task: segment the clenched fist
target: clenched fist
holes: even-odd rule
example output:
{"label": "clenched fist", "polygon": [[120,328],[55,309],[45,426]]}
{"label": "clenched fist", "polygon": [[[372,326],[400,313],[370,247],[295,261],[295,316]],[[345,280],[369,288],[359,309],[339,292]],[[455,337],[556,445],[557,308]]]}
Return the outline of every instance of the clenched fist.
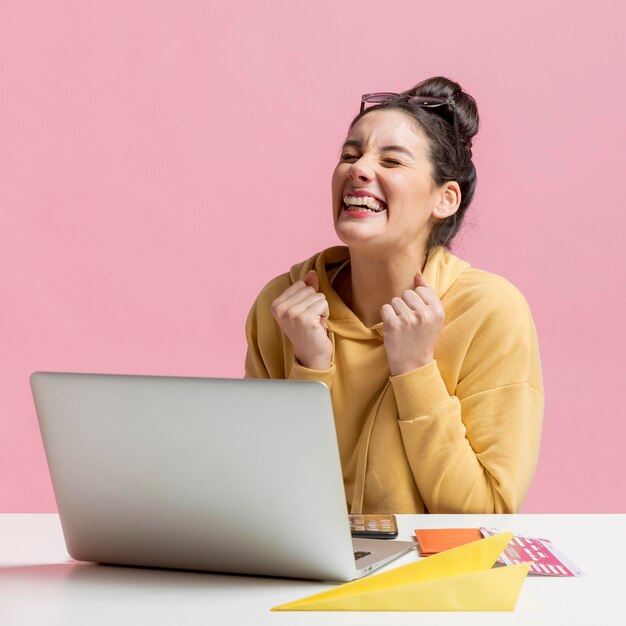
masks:
{"label": "clenched fist", "polygon": [[398,375],[426,365],[433,360],[435,346],[443,327],[445,315],[441,302],[435,293],[428,285],[421,274],[416,274],[415,279],[415,289],[404,291],[401,298],[393,298],[390,304],[383,305],[381,312],[383,323],[384,343],[392,376]]}
{"label": "clenched fist", "polygon": [[301,365],[310,369],[322,370],[330,368],[333,351],[333,346],[326,329],[329,312],[329,307],[325,295],[319,292],[319,279],[315,270],[310,270],[302,281],[297,281],[272,302],[271,312],[276,321],[293,346],[295,356]]}

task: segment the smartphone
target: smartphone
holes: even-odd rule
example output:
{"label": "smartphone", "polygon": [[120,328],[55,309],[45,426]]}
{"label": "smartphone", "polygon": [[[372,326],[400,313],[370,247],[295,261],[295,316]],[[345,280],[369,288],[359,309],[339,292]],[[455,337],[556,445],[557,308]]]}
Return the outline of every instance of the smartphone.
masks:
{"label": "smartphone", "polygon": [[350,514],[349,517],[352,537],[363,538],[395,539],[398,535],[397,525],[395,515],[365,514]]}

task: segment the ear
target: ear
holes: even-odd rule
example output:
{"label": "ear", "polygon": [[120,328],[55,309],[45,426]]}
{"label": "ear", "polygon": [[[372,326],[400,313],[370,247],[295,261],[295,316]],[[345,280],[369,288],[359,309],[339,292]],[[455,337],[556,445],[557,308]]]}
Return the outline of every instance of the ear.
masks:
{"label": "ear", "polygon": [[461,200],[461,191],[457,181],[448,181],[439,189],[437,202],[432,211],[432,216],[436,221],[444,219],[455,213],[459,208]]}

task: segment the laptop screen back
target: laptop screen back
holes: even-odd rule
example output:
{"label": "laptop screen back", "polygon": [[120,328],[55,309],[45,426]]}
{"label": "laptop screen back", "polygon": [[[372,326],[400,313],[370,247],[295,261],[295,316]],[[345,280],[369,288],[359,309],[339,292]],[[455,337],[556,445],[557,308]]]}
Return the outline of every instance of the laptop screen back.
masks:
{"label": "laptop screen back", "polygon": [[188,378],[48,373],[33,373],[31,385],[68,552],[76,559],[110,563],[321,579],[350,580],[355,569],[329,389],[321,383],[277,380]]}

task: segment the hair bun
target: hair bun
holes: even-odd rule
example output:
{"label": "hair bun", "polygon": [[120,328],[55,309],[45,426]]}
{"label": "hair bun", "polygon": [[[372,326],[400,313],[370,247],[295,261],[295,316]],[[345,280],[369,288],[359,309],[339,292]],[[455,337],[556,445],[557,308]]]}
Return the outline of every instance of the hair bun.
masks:
{"label": "hair bun", "polygon": [[461,140],[467,147],[471,149],[472,143],[472,138],[477,134],[479,127],[479,116],[476,102],[471,95],[463,91],[462,87],[457,82],[442,76],[437,76],[422,81],[411,89],[402,93],[413,96],[416,95],[420,96],[435,97],[454,100],[457,111]]}

